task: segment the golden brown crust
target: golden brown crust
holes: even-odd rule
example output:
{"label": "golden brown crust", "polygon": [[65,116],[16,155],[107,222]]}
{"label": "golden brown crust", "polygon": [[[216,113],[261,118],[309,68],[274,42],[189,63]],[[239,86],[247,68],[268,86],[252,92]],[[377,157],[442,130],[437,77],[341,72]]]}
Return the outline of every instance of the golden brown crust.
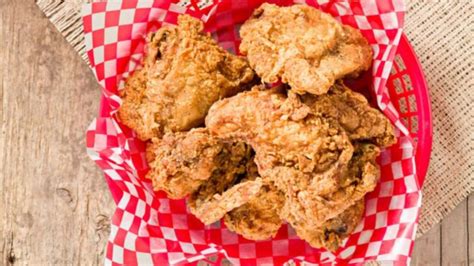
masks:
{"label": "golden brown crust", "polygon": [[241,235],[245,238],[252,240],[265,240],[274,237],[283,222],[279,215],[284,202],[284,194],[269,182],[265,182],[262,186],[258,194],[245,204],[227,213],[224,218],[225,223],[228,229]]}
{"label": "golden brown crust", "polygon": [[365,202],[363,198],[351,206],[346,209],[339,215],[325,222],[319,227],[296,227],[296,229],[298,236],[308,242],[312,247],[319,248],[325,248],[334,252],[341,246],[343,240],[351,234],[359,223],[364,212],[365,206]]}
{"label": "golden brown crust", "polygon": [[324,116],[333,118],[338,120],[339,124],[347,131],[351,140],[360,141],[369,141],[373,142],[381,147],[387,147],[393,145],[396,141],[394,129],[389,120],[378,110],[370,106],[366,98],[362,95],[353,91],[347,87],[340,81],[333,85],[327,94],[317,96],[307,95],[303,96],[304,103],[311,107],[313,112],[319,113]]}
{"label": "golden brown crust", "polygon": [[239,160],[234,160],[233,167],[224,171],[218,171],[206,182],[201,185],[197,190],[192,193],[188,201],[188,205],[191,212],[205,224],[209,224],[217,221],[223,217],[228,212],[245,204],[254,198],[259,192],[263,184],[262,180],[258,175],[253,158],[253,154]]}
{"label": "golden brown crust", "polygon": [[320,195],[327,194],[337,190],[336,175],[340,169],[346,165],[351,157],[353,149],[348,137],[336,122],[310,113],[310,108],[299,101],[296,95],[287,96],[283,93],[273,90],[261,90],[257,87],[250,91],[241,93],[233,97],[220,101],[213,105],[206,119],[206,125],[212,133],[220,137],[243,141],[251,145],[256,153],[256,161],[261,176],[270,178],[280,188],[287,187],[292,190],[297,190],[309,186],[314,187],[315,194]]}
{"label": "golden brown crust", "polygon": [[341,170],[338,180],[339,189],[333,193],[323,196],[317,196],[310,187],[304,190],[297,191],[293,193],[286,193],[286,201],[281,213],[282,218],[286,220],[295,228],[298,234],[299,228],[313,228],[322,226],[328,220],[338,216],[345,210],[364,197],[366,194],[374,189],[378,181],[380,174],[380,170],[375,160],[379,153],[379,148],[372,144],[362,144],[356,143],[354,155],[347,166]]}
{"label": "golden brown crust", "polygon": [[171,133],[167,134],[161,139],[153,139],[152,143],[147,146],[147,157],[151,169],[146,176],[152,180],[154,189],[166,191],[170,198],[177,199],[182,198],[195,191],[205,182],[208,182],[213,176],[232,175],[245,170],[245,166],[240,165],[246,162],[251,154],[250,148],[243,143],[225,143],[209,135],[208,131],[204,127],[186,132]]}
{"label": "golden brown crust", "polygon": [[231,54],[219,47],[209,34],[203,32],[203,22],[186,15],[178,17],[178,26],[165,26],[149,37],[147,44],[147,54],[144,60],[144,69],[131,76],[121,95],[123,102],[118,114],[123,123],[136,131],[139,138],[145,140],[155,137],[161,137],[163,133],[183,131],[202,125],[206,114],[212,103],[222,98],[233,95],[244,89],[246,84],[253,80],[254,74],[245,59]]}
{"label": "golden brown crust", "polygon": [[208,194],[210,196],[203,199],[196,197],[192,195],[188,203],[191,212],[205,224],[210,224],[218,221],[227,213],[232,210],[245,204],[255,198],[262,186],[262,181],[260,177],[252,181],[246,181],[232,185],[227,189],[221,193]]}
{"label": "golden brown crust", "polygon": [[147,79],[147,68],[143,68],[138,70],[136,70],[126,81],[124,90],[119,91],[119,94],[122,99],[122,103],[118,112],[118,116],[121,122],[134,130],[137,134],[139,139],[145,140],[161,136],[162,130],[159,126],[147,129],[146,124],[152,123],[149,121],[144,121],[143,114],[147,113],[149,108],[151,108],[148,103],[144,102]]}
{"label": "golden brown crust", "polygon": [[[311,230],[321,230],[340,220],[346,221],[351,217],[360,217],[360,206],[353,210],[346,210],[361,200],[366,194],[374,189],[379,178],[380,171],[375,161],[380,151],[376,145],[368,143],[351,143],[348,137],[335,118],[324,116],[305,105],[293,94],[286,95],[277,89],[269,90],[255,89],[241,93],[233,97],[217,102],[211,109],[206,120],[206,125],[212,133],[222,138],[248,142],[256,152],[255,161],[262,179],[270,181],[285,195],[284,203],[279,216],[290,223],[301,237],[308,240],[313,246],[334,249],[346,235],[352,231],[353,225],[346,232],[335,235],[329,235],[327,239]],[[231,225],[230,228],[238,232],[248,233],[249,238],[257,239],[261,235],[254,235],[252,231],[248,232],[244,226],[239,227]],[[351,225],[355,223],[356,218],[352,218]],[[252,199],[257,201],[258,197]]]}
{"label": "golden brown crust", "polygon": [[318,95],[325,93],[336,80],[348,75],[355,76],[359,73],[369,69],[372,59],[372,51],[367,41],[358,30],[351,27],[342,25],[329,15],[307,5],[295,5],[287,7],[279,7],[272,4],[265,3],[255,10],[251,18],[242,25],[240,32],[242,39],[240,50],[242,54],[247,55],[250,64],[264,82],[275,82],[280,78],[286,83],[290,85],[292,90],[299,94],[310,93]]}

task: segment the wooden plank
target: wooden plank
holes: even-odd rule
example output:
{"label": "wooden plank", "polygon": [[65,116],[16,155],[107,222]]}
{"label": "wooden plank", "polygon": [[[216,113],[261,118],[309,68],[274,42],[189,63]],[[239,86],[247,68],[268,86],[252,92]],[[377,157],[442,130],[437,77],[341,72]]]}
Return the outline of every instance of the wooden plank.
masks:
{"label": "wooden plank", "polygon": [[39,0],[35,0],[38,6],[61,33],[68,43],[72,45],[78,54],[87,62],[89,62],[85,49],[84,39],[82,26],[81,7],[83,3],[90,2],[89,0],[73,0],[63,1]]}
{"label": "wooden plank", "polygon": [[0,265],[68,265],[72,264],[97,265],[103,263],[105,244],[109,234],[109,224],[113,203],[101,173],[91,160],[85,154],[85,130],[97,112],[100,90],[89,69],[51,24],[32,1],[18,1],[0,0],[0,84],[2,101],[0,151],[0,259]]}
{"label": "wooden plank", "polygon": [[468,233],[467,210],[467,200],[465,200],[457,206],[443,221],[441,225],[442,237],[441,235],[442,253],[441,261],[442,265],[467,265],[468,261]]}
{"label": "wooden plank", "polygon": [[474,194],[471,194],[468,198],[468,206],[467,210],[468,216],[468,253],[469,265],[474,265]]}
{"label": "wooden plank", "polygon": [[411,265],[441,265],[441,228],[440,224],[437,224],[424,235],[415,241],[415,246],[412,255],[412,261]]}

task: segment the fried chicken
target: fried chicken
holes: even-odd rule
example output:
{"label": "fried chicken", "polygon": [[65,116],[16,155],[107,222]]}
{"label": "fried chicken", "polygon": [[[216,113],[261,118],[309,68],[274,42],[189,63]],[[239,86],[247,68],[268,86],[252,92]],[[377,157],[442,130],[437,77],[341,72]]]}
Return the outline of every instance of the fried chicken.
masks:
{"label": "fried chicken", "polygon": [[118,112],[118,116],[121,122],[134,130],[140,139],[145,140],[162,134],[159,128],[149,129],[147,125],[153,124],[153,116],[143,116],[147,113],[154,107],[146,101],[143,101],[146,88],[147,78],[147,71],[145,67],[141,69],[137,70],[126,80],[125,87],[119,94],[122,99],[122,103]]}
{"label": "fried chicken", "polygon": [[283,222],[280,216],[280,212],[285,200],[283,192],[278,189],[270,182],[264,182],[258,194],[245,204],[227,213],[224,218],[224,221],[228,229],[241,235],[246,239],[255,240],[264,240],[275,236],[278,230],[281,226]]}
{"label": "fried chicken", "polygon": [[209,135],[208,131],[204,127],[186,132],[168,133],[161,139],[154,138],[152,143],[147,146],[147,157],[150,167],[147,177],[152,180],[154,189],[165,191],[170,198],[177,199],[182,198],[195,191],[205,182],[209,182],[210,179],[220,178],[224,179],[231,178],[245,171],[245,164],[251,155],[251,151],[248,145],[241,143],[225,143]]}
{"label": "fried chicken", "polygon": [[[299,97],[291,93],[287,96],[278,89],[268,90],[256,87],[250,91],[241,93],[233,97],[219,101],[212,106],[206,119],[206,125],[211,133],[221,138],[249,143],[255,151],[255,161],[258,166],[258,171],[264,181],[269,181],[284,194],[284,203],[279,216],[293,226],[300,237],[307,240],[315,247],[326,247],[332,249],[339,245],[341,240],[352,231],[361,212],[360,202],[352,209],[347,209],[362,200],[365,194],[375,189],[381,171],[375,161],[380,151],[376,144],[357,142],[352,145],[349,138],[336,119],[314,112],[306,105],[299,101]],[[347,225],[347,231],[334,232],[327,229],[342,223]]]}
{"label": "fried chicken", "polygon": [[178,17],[178,26],[164,26],[155,33],[151,34],[147,41],[147,52],[144,62],[144,68],[134,73],[126,83],[125,89],[120,92],[123,102],[118,114],[122,123],[135,130],[140,140],[147,140],[156,137],[161,137],[163,133],[185,131],[203,124],[205,115],[212,104],[219,99],[233,95],[246,88],[245,86],[254,79],[254,73],[249,66],[246,59],[230,54],[218,45],[208,34],[203,32],[203,22],[186,15]]}
{"label": "fried chicken", "polygon": [[306,94],[303,98],[303,102],[311,108],[313,112],[319,113],[325,116],[337,119],[339,123],[348,133],[350,138],[357,141],[366,140],[373,142],[381,147],[387,147],[392,145],[397,141],[394,133],[394,129],[389,120],[378,110],[370,106],[366,98],[362,95],[353,91],[344,85],[341,80],[333,85],[327,94],[316,96]]}
{"label": "fried chicken", "polygon": [[242,141],[250,144],[256,153],[255,159],[261,176],[271,178],[279,188],[291,191],[297,191],[308,186],[313,187],[315,195],[324,195],[336,191],[338,187],[336,176],[339,170],[347,164],[352,156],[353,148],[347,135],[335,121],[311,114],[310,108],[299,101],[296,95],[291,95],[287,98],[284,93],[275,90],[264,90],[260,87],[254,87],[251,91],[241,93],[233,97],[219,101],[212,106],[206,119],[206,125],[211,133],[221,138]]}
{"label": "fried chicken", "polygon": [[361,199],[337,216],[327,221],[320,227],[296,227],[298,236],[308,242],[312,247],[319,248],[327,248],[325,249],[335,252],[341,245],[343,240],[351,234],[360,222],[365,208],[365,203],[364,199]]}
{"label": "fried chicken", "polygon": [[[130,77],[120,95],[124,101],[117,115],[123,123],[136,131],[141,140],[151,140],[147,147],[146,157],[150,167],[147,177],[151,179],[155,190],[164,190],[172,200],[187,197],[189,211],[205,224],[211,224],[223,218],[228,229],[250,240],[264,240],[275,236],[284,221],[288,222],[295,230],[298,236],[314,247],[335,251],[358,224],[364,211],[364,196],[375,188],[381,172],[375,160],[381,148],[392,145],[396,140],[393,127],[384,115],[370,106],[363,96],[350,90],[338,79],[348,76],[355,76],[371,67],[372,50],[360,32],[348,26],[342,25],[329,15],[306,5],[283,7],[265,3],[260,6],[241,28],[241,51],[249,60],[230,54],[218,46],[209,34],[203,33],[203,23],[188,16],[179,16],[177,26],[165,26],[149,36],[144,66]],[[262,85],[246,90],[256,80],[251,66],[264,82],[272,83],[281,79],[285,84],[269,89]],[[197,128],[205,123],[206,128]]]}
{"label": "fried chicken", "polygon": [[[338,216],[348,208],[364,197],[369,192],[374,190],[380,175],[380,170],[375,160],[380,152],[379,148],[373,144],[363,143],[357,143],[355,146],[355,152],[348,165],[342,169],[338,178],[339,189],[331,194],[322,196],[318,196],[311,187],[290,193],[286,192],[286,201],[281,213],[281,217],[288,221],[295,229],[298,235],[304,239],[308,238],[305,232],[312,228],[316,228],[322,226],[327,220],[332,219]],[[289,189],[280,188],[285,191]]]}
{"label": "fried chicken", "polygon": [[201,185],[196,191],[192,193],[188,201],[188,206],[191,212],[205,224],[210,224],[215,222],[222,218],[227,213],[249,202],[259,194],[263,184],[262,180],[255,171],[255,165],[253,161],[253,157],[250,157],[233,164],[240,167],[234,167],[232,171],[226,171],[218,172],[214,175],[206,182]]}
{"label": "fried chicken", "polygon": [[295,5],[287,7],[279,7],[273,4],[263,3],[242,26],[240,30],[242,41],[240,47],[241,54],[247,55],[250,64],[263,81],[272,83],[281,78],[283,82],[289,84],[294,92],[300,94],[309,93],[319,95],[326,93],[336,80],[346,76],[357,76],[360,72],[368,70],[371,65],[373,52],[367,41],[359,31],[349,26],[342,25],[331,16],[307,5]]}

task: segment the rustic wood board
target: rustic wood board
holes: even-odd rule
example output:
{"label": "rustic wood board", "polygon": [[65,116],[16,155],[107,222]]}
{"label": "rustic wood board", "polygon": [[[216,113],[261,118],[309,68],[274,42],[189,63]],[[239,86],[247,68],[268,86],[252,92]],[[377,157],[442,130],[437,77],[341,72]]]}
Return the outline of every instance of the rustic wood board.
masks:
{"label": "rustic wood board", "polygon": [[16,264],[21,265],[67,265],[72,264],[97,265],[103,263],[106,240],[109,234],[109,224],[113,203],[101,173],[85,152],[85,129],[97,113],[100,91],[92,74],[85,63],[40,11],[33,1],[22,1],[0,0],[0,90],[2,102],[2,117],[0,147],[0,265]]}

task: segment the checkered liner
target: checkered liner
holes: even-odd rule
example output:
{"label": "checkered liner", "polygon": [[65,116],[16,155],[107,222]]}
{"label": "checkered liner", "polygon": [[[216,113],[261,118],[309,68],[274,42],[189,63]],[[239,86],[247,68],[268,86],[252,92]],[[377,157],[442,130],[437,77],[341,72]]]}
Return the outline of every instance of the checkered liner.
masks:
{"label": "checkered liner", "polygon": [[251,265],[260,264],[282,264],[291,261],[326,265],[336,263],[358,264],[368,260],[389,261],[395,264],[405,264],[409,262],[414,240],[418,214],[421,203],[421,192],[416,173],[414,144],[391,102],[385,86],[402,32],[405,7],[400,1],[370,0],[361,3],[357,1],[272,1],[280,5],[308,4],[331,14],[343,23],[359,28],[372,46],[374,53],[372,86],[379,106],[397,128],[398,143],[389,149],[383,151],[379,160],[382,173],[381,180],[375,191],[367,195],[365,216],[357,228],[338,251],[334,253],[312,248],[297,237],[291,227],[284,224],[274,239],[266,241],[249,241],[229,231],[219,222],[206,227],[188,211],[184,200],[169,200],[163,192],[154,192],[149,181],[143,176],[148,171],[144,153],[145,146],[130,129],[120,124],[116,118],[115,113],[121,102],[116,93],[128,75],[140,66],[143,55],[146,34],[157,29],[164,24],[175,24],[178,15],[186,13],[206,21],[206,28],[221,45],[231,51],[238,51],[239,37],[238,32],[239,26],[263,1],[248,0],[230,1],[216,1],[204,8],[194,1],[185,8],[172,1],[112,1],[88,4],[83,7],[83,18],[86,46],[92,69],[103,89],[100,113],[87,130],[87,150],[89,155],[103,170],[117,207],[112,219],[110,236],[106,254],[106,264],[155,264],[162,265],[187,262],[193,263],[202,260],[217,264],[224,256],[235,264]]}

